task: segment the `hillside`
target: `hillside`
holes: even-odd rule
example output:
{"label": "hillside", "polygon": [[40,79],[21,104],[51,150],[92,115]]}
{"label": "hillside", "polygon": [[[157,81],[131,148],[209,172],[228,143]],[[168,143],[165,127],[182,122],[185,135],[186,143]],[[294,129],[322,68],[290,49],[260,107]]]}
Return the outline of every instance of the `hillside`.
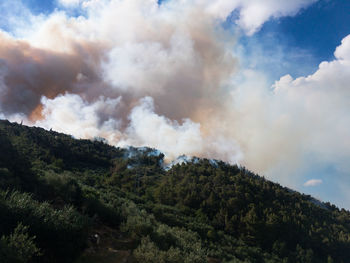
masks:
{"label": "hillside", "polygon": [[195,158],[170,166],[164,166],[162,153],[154,149],[144,148],[119,149],[108,145],[101,139],[91,140],[77,140],[68,135],[33,127],[29,127],[0,120],[0,254],[1,262],[145,262],[289,262],[350,262],[350,213],[331,204],[315,202],[312,197],[295,192],[267,180],[245,169],[219,161]]}

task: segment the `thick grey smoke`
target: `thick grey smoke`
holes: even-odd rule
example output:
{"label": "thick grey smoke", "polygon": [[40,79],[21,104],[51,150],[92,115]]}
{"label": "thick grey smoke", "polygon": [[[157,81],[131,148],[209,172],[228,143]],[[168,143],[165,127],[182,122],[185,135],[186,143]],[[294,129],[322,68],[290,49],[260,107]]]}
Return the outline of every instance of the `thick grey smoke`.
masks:
{"label": "thick grey smoke", "polygon": [[[239,161],[240,152],[234,139],[225,138],[232,149],[225,149],[221,154],[219,149],[208,149],[210,144],[218,146],[223,139],[214,129],[210,132],[205,132],[208,128],[199,124],[209,116],[221,111],[221,106],[226,94],[225,87],[229,84],[230,78],[235,71],[236,61],[228,48],[234,44],[234,39],[225,35],[216,17],[206,11],[203,3],[170,3],[159,6],[156,1],[83,1],[87,17],[72,18],[63,13],[54,13],[32,30],[30,35],[23,37],[27,40],[17,40],[3,33],[0,50],[0,54],[4,62],[4,84],[2,88],[1,107],[3,114],[7,116],[26,116],[29,123],[70,133],[78,137],[105,137],[114,145],[147,145],[160,148],[171,158],[181,154],[198,155],[210,157],[213,152],[218,159],[223,155],[227,161],[235,162]],[[147,130],[145,126],[153,127]]]}
{"label": "thick grey smoke", "polygon": [[3,73],[3,84],[1,88],[1,96],[0,101],[2,110],[5,114],[22,113],[29,117],[30,119],[34,120],[39,116],[34,116],[41,113],[35,110],[39,107],[42,96],[53,98],[60,94],[67,92],[79,92],[83,90],[84,81],[83,76],[89,76],[89,82],[98,79],[97,74],[89,63],[85,63],[84,58],[77,54],[70,54],[62,53],[36,48],[30,45],[27,41],[19,40],[15,40],[4,33],[0,33],[0,47],[1,69]]}

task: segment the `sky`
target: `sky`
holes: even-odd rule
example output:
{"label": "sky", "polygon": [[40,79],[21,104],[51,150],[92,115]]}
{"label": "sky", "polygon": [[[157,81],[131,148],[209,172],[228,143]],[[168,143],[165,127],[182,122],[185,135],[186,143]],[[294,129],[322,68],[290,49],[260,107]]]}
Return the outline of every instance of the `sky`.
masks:
{"label": "sky", "polygon": [[291,1],[267,0],[168,0],[164,1],[150,0],[1,0],[0,5],[0,118],[68,133],[77,138],[103,137],[112,145],[122,147],[131,146],[149,146],[164,152],[168,163],[182,154],[223,160],[233,164],[238,164],[283,185],[350,210],[350,49],[350,2],[346,0],[297,0]]}

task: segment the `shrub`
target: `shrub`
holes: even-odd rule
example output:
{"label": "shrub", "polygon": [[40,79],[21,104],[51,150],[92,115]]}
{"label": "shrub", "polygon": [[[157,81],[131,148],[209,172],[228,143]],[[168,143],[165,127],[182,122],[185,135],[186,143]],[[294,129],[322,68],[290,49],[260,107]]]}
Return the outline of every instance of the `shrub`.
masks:
{"label": "shrub", "polygon": [[35,245],[34,241],[36,237],[34,236],[29,236],[28,231],[28,227],[23,225],[22,223],[19,223],[15,229],[13,233],[8,236],[2,236],[0,240],[0,257],[2,263],[24,263],[28,262],[32,257],[40,255],[40,249]]}

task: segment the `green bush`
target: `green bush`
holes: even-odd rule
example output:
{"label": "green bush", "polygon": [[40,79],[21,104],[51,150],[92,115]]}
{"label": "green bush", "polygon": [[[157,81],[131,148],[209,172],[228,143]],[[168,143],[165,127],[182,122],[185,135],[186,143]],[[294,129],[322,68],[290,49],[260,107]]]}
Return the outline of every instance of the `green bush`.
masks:
{"label": "green bush", "polygon": [[48,202],[41,203],[33,199],[31,195],[25,193],[15,192],[0,192],[0,207],[1,211],[0,216],[0,233],[8,233],[9,229],[13,229],[15,225],[20,222],[30,227],[30,234],[36,236],[37,244],[43,249],[43,253],[47,255],[51,255],[59,261],[62,261],[74,258],[84,248],[87,237],[87,229],[89,225],[89,219],[79,214],[72,206],[66,206],[62,209],[58,210],[52,208]]}
{"label": "green bush", "polygon": [[19,223],[15,229],[13,233],[8,236],[2,236],[0,240],[0,257],[2,263],[26,263],[30,261],[33,257],[41,255],[39,249],[34,242],[36,236],[29,236],[28,231],[28,227],[23,225],[22,223]]}

